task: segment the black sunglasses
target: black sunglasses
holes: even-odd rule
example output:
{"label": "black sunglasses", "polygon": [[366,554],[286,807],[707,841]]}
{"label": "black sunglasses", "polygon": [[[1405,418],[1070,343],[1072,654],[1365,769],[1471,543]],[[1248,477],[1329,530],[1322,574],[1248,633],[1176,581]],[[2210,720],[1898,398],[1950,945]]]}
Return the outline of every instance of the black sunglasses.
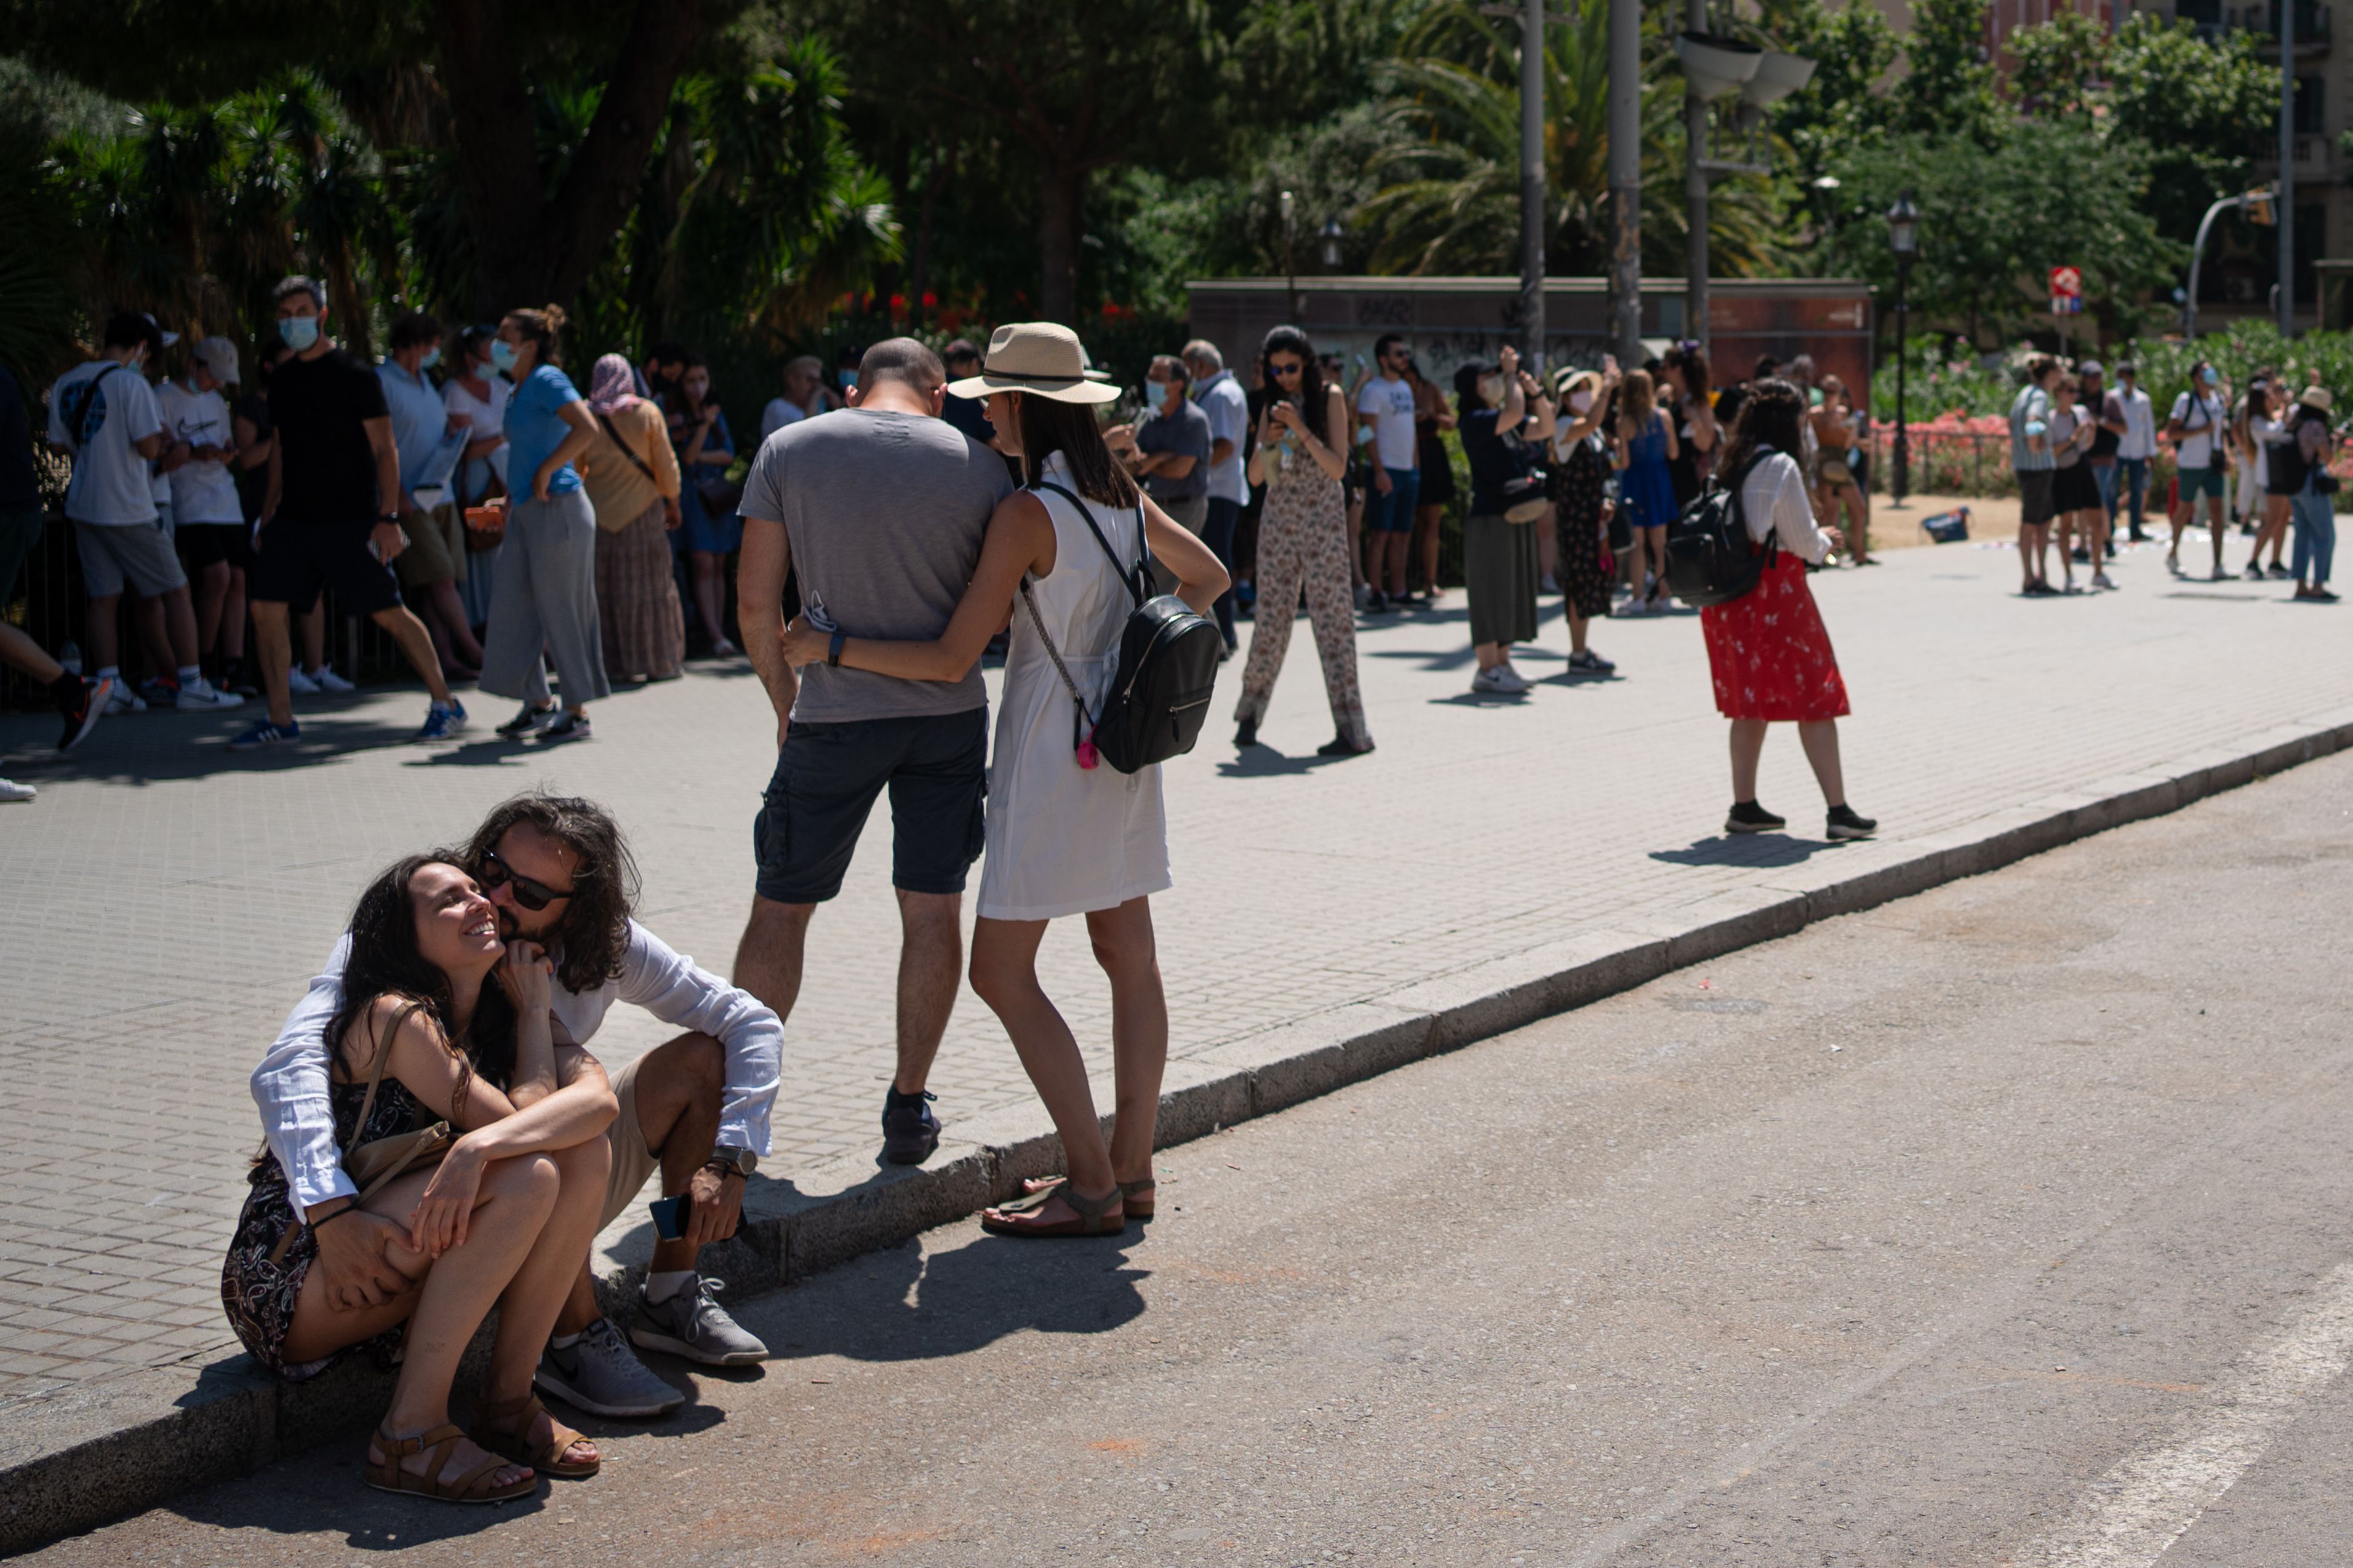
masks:
{"label": "black sunglasses", "polygon": [[1287,376],[1300,374],[1303,367],[1302,363],[1296,361],[1288,363],[1270,363],[1268,368],[1271,374],[1280,376]]}
{"label": "black sunglasses", "polygon": [[485,852],[479,884],[486,890],[511,884],[516,902],[526,910],[536,912],[543,910],[555,900],[571,897],[575,889],[554,889],[516,872],[494,852]]}

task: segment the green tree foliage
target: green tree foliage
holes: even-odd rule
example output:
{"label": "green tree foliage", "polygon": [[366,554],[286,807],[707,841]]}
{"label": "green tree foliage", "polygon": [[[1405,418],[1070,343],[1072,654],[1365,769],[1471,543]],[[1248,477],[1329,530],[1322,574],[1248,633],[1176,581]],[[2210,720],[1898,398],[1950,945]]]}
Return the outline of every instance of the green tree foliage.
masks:
{"label": "green tree foliage", "polygon": [[2088,116],[2099,100],[2098,87],[2109,75],[2111,37],[2108,28],[2097,19],[2080,12],[2063,11],[2047,23],[2012,31],[2006,45],[2018,63],[2010,86],[2018,103],[2027,112],[2049,116]]}
{"label": "green tree foliage", "polygon": [[2000,130],[1992,148],[1953,138],[1899,135],[1857,151],[1838,166],[1847,218],[1831,234],[1832,264],[1893,291],[1894,268],[1882,216],[1901,193],[1912,193],[1923,215],[1920,255],[1909,279],[1915,316],[1962,326],[1972,342],[1989,348],[2031,326],[2047,324],[2047,270],[2056,264],[2081,268],[2087,297],[2096,303],[2126,303],[2171,282],[2183,249],[2159,237],[2145,205],[2149,163],[2146,150],[2128,139],[2109,139],[2074,120]]}
{"label": "green tree foliage", "polygon": [[2169,23],[2155,14],[2137,13],[2126,21],[2107,54],[2106,116],[2116,134],[2131,137],[2149,150],[2151,179],[2147,204],[2160,234],[2185,243],[2193,237],[2205,207],[2220,195],[2246,188],[2253,179],[2251,154],[2275,133],[2279,79],[2278,69],[2260,58],[2253,35],[2226,32],[2211,43],[2202,40],[2189,22]]}
{"label": "green tree foliage", "polygon": [[1912,10],[1913,31],[1904,48],[1907,71],[1888,93],[1888,125],[1898,135],[1968,139],[1990,149],[1999,140],[2009,118],[1998,91],[1999,71],[1987,57],[1983,42],[1990,0],[1917,0]]}
{"label": "green tree foliage", "polygon": [[1894,31],[1876,5],[1851,4],[1833,13],[1814,0],[1789,8],[1786,47],[1818,62],[1808,86],[1774,108],[1776,132],[1791,147],[1797,160],[1791,173],[1800,184],[1811,184],[1846,150],[1878,134],[1885,126],[1890,104],[1879,89],[1901,50]]}

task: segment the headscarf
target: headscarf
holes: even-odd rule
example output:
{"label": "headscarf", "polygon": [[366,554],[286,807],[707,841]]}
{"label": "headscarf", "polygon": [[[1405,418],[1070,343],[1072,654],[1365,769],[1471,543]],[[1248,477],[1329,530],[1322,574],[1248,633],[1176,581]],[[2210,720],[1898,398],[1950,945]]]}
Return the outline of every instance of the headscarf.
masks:
{"label": "headscarf", "polygon": [[593,367],[590,391],[587,400],[592,410],[600,415],[613,415],[636,402],[634,373],[628,360],[620,353],[608,353],[600,357]]}

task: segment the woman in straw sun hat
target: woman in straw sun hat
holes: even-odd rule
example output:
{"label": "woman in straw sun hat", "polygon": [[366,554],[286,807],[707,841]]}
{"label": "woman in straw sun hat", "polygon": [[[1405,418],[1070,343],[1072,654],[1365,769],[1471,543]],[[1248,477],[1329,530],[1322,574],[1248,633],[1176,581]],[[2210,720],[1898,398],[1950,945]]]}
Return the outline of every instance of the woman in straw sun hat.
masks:
{"label": "woman in straw sun hat", "polygon": [[[1115,670],[1122,632],[1134,605],[1124,574],[1145,548],[1177,576],[1179,597],[1206,614],[1228,584],[1214,554],[1141,492],[1104,444],[1095,409],[1119,395],[1086,361],[1077,335],[1055,323],[1001,326],[992,338],[981,374],[949,384],[951,395],[984,397],[999,447],[1020,460],[1028,484],[996,508],[971,584],[940,639],[926,642],[867,640],[818,631],[797,618],[786,633],[786,658],[797,668],[820,658],[909,680],[960,679],[1010,614],[1011,636],[990,776],[987,847],[970,965],[975,990],[999,1016],[1060,1133],[1070,1176],[1034,1186],[1029,1203],[987,1213],[983,1225],[1004,1234],[1050,1237],[1107,1234],[1152,1213],[1151,1152],[1169,1030],[1148,897],[1170,886],[1159,767],[1124,776],[1075,750],[1077,706],[1055,659],[1098,712]],[[1037,978],[1036,956],[1050,920],[1080,913],[1112,986],[1117,1106],[1112,1140],[1105,1146],[1076,1038]]]}

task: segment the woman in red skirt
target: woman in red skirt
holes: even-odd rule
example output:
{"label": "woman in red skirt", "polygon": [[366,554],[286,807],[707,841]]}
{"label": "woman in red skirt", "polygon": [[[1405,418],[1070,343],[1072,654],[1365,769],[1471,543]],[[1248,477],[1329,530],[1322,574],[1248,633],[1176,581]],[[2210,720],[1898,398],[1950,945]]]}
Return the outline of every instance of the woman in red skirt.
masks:
{"label": "woman in red skirt", "polygon": [[1757,585],[1739,597],[1701,611],[1718,710],[1731,721],[1730,750],[1735,800],[1725,826],[1732,834],[1781,830],[1787,821],[1759,805],[1756,778],[1768,722],[1793,721],[1829,807],[1826,836],[1834,841],[1870,837],[1877,824],[1854,813],[1845,798],[1835,721],[1851,709],[1828,636],[1807,583],[1805,571],[1843,542],[1837,528],[1818,528],[1799,464],[1807,399],[1793,384],[1778,379],[1752,384],[1723,456],[1719,474],[1740,486],[1741,514],[1751,540],[1768,555]]}

